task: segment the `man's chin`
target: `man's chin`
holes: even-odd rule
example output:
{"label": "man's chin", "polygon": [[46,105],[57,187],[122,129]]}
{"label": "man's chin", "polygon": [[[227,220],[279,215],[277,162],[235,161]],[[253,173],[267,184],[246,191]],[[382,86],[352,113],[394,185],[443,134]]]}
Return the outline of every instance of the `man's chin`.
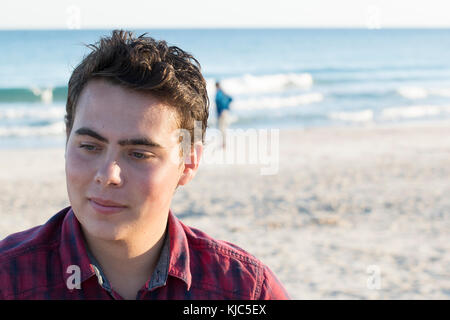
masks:
{"label": "man's chin", "polygon": [[126,230],[129,229],[125,227],[119,222],[114,219],[106,219],[103,217],[96,214],[90,210],[87,210],[88,215],[77,216],[78,221],[79,221],[83,231],[88,238],[93,238],[106,241],[117,241],[126,238]]}
{"label": "man's chin", "polygon": [[87,226],[83,226],[84,233],[87,233],[90,238],[105,241],[119,241],[126,238],[125,232],[120,228],[116,226],[106,225],[103,223],[99,224],[88,224]]}

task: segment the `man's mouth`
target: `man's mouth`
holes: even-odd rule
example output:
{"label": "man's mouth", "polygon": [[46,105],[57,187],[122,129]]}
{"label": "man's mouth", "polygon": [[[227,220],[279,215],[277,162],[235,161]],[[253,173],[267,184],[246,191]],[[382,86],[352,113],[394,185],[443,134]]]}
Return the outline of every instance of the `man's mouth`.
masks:
{"label": "man's mouth", "polygon": [[90,204],[95,211],[102,214],[110,214],[119,212],[125,209],[127,206],[125,205],[111,200],[93,197],[89,198],[88,199]]}

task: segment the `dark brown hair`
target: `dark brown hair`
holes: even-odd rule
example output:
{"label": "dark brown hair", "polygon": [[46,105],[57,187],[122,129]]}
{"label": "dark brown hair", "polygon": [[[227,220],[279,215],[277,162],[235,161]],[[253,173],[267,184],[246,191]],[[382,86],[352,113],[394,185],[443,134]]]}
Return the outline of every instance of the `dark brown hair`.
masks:
{"label": "dark brown hair", "polygon": [[140,92],[149,93],[160,99],[176,110],[178,117],[177,122],[179,128],[189,130],[191,137],[191,144],[195,142],[194,131],[194,121],[200,121],[202,125],[202,132],[201,139],[204,143],[205,134],[209,112],[209,101],[206,89],[206,82],[202,75],[199,62],[190,54],[175,46],[170,46],[164,41],[157,41],[150,37],[145,37],[146,33],[136,38],[131,31],[113,30],[111,37],[103,37],[95,44],[86,45],[92,50],[74,70],[69,81],[65,120],[67,140],[71,132],[75,116],[78,98],[89,80],[99,78],[106,80],[114,84]]}

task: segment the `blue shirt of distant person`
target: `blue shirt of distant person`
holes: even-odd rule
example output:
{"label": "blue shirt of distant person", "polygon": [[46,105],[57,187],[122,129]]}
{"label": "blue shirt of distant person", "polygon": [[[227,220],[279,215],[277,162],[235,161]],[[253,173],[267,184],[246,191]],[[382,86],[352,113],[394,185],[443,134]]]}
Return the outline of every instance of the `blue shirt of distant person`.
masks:
{"label": "blue shirt of distant person", "polygon": [[229,110],[230,108],[229,106],[232,100],[232,97],[228,95],[223,92],[219,82],[216,82],[216,94],[215,99],[217,111],[217,115],[219,119],[221,115],[224,110]]}

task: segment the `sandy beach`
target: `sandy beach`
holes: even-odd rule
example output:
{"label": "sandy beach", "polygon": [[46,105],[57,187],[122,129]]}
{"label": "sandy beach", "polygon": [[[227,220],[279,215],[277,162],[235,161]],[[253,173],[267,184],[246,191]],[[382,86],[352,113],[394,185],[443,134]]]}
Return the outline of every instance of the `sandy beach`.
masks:
{"label": "sandy beach", "polygon": [[[415,125],[391,127],[345,128],[323,128],[299,130],[281,130],[279,134],[279,171],[272,175],[261,175],[261,166],[257,164],[204,164],[191,184],[178,190],[173,200],[172,209],[184,223],[202,230],[217,238],[234,243],[257,257],[269,266],[283,283],[293,299],[450,299],[450,123],[437,125]],[[0,150],[0,237],[41,224],[62,208],[69,205],[66,191],[63,149]]]}

